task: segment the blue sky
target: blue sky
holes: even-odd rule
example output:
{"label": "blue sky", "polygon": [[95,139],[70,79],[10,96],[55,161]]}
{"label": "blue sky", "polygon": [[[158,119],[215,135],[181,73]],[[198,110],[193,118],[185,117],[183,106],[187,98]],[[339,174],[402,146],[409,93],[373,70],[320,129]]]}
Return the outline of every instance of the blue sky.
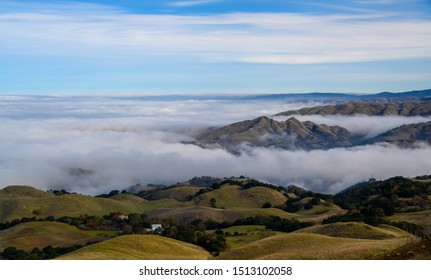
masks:
{"label": "blue sky", "polygon": [[415,0],[329,0],[325,1],[237,0],[201,0],[133,1],[129,0],[109,1],[0,1],[0,94],[166,94],[313,92],[347,92],[366,93],[431,88],[431,1]]}

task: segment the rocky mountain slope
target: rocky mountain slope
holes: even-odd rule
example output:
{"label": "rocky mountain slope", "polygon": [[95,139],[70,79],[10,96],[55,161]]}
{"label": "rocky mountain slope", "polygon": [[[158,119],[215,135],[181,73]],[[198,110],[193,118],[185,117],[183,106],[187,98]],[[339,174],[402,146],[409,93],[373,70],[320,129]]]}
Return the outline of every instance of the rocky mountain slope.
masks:
{"label": "rocky mountain slope", "polygon": [[222,147],[230,150],[234,150],[242,144],[245,143],[252,146],[269,147],[275,147],[289,150],[302,149],[306,150],[317,149],[327,149],[335,147],[346,147],[352,145],[352,135],[347,129],[337,126],[319,125],[310,121],[302,122],[292,117],[285,121],[280,122],[266,117],[261,117],[251,120],[247,120],[209,131],[203,133],[196,138],[196,142],[191,143],[210,148]]}
{"label": "rocky mountain slope", "polygon": [[245,144],[254,147],[272,147],[289,150],[295,150],[300,149],[304,150],[323,149],[327,149],[341,147],[347,147],[385,142],[397,145],[403,148],[408,148],[413,147],[419,142],[426,142],[431,145],[431,122],[404,125],[381,134],[373,138],[363,140],[361,137],[353,135],[346,129],[338,126],[319,125],[309,121],[302,122],[292,117],[285,121],[281,122],[265,117],[261,117],[256,119],[239,122],[216,129],[205,132],[197,136],[196,141],[186,142],[189,144],[195,144],[205,148],[224,148],[233,153],[238,153]]}
{"label": "rocky mountain slope", "polygon": [[390,143],[395,144],[401,147],[409,147],[413,146],[416,142],[426,142],[431,145],[431,120],[430,122],[426,122],[414,124],[404,125],[400,127],[393,129],[381,134],[374,138],[370,139],[367,143],[387,142]]}

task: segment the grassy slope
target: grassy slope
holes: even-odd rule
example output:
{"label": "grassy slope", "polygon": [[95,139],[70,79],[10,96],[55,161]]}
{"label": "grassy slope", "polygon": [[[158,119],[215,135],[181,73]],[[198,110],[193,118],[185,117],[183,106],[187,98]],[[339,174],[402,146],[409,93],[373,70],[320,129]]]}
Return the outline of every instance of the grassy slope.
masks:
{"label": "grassy slope", "polygon": [[[314,206],[310,209],[306,210],[301,210],[295,213],[297,214],[302,218],[299,218],[303,221],[318,223],[322,222],[323,220],[331,216],[336,215],[341,215],[346,213],[347,211],[334,204],[330,203],[328,203],[322,200],[321,204],[317,205],[312,205]],[[306,198],[301,201],[303,204],[308,202],[312,198]]]}
{"label": "grassy slope", "polygon": [[193,197],[198,191],[202,189],[201,187],[180,185],[175,187],[170,188],[161,190],[155,192],[149,196],[152,200],[167,199],[173,199],[182,202],[188,201],[190,197]]}
{"label": "grassy slope", "polygon": [[285,212],[279,209],[272,208],[264,209],[259,208],[253,209],[242,208],[226,209],[221,209],[198,206],[187,207],[174,209],[155,209],[148,212],[149,217],[169,218],[181,224],[188,223],[194,220],[199,219],[206,220],[211,219],[220,222],[227,221],[234,222],[235,220],[257,215],[268,216],[272,215],[287,218],[298,217],[298,215]]}
{"label": "grassy slope", "polygon": [[206,193],[198,197],[196,201],[196,205],[201,206],[211,206],[210,200],[213,198],[216,199],[216,204],[217,208],[226,208],[226,209],[239,207],[240,208],[261,208],[266,202],[270,202],[274,206],[283,204],[288,199],[283,194],[273,189],[262,187],[255,187],[247,189],[242,189],[241,187],[234,185],[224,185],[219,189]]}
{"label": "grassy slope", "polygon": [[0,251],[2,251],[8,247],[14,247],[28,251],[31,251],[34,247],[38,247],[40,249],[50,245],[54,247],[65,247],[77,244],[81,244],[83,245],[90,241],[99,241],[104,240],[108,237],[112,237],[116,235],[116,233],[107,231],[87,231],[81,230],[73,226],[67,224],[55,222],[31,222],[18,225],[8,229],[0,231]]}
{"label": "grassy slope", "polygon": [[408,240],[405,238],[397,238],[382,240],[374,240],[345,238],[331,237],[309,233],[291,233],[287,234],[277,234],[222,253],[220,254],[219,259],[238,259],[242,260],[253,259],[369,259],[404,244]]}
{"label": "grassy slope", "polygon": [[418,224],[423,226],[427,226],[431,225],[431,210],[428,210],[424,211],[417,212],[403,213],[397,213],[392,216],[385,217],[388,219],[392,221],[405,221]]}
{"label": "grassy slope", "polygon": [[[166,208],[183,206],[178,201],[166,199],[155,201],[148,201],[132,195],[122,194],[112,198],[98,198],[89,196],[72,194],[57,196],[28,187],[8,187],[0,191],[0,222],[8,221],[19,218],[36,216],[41,217],[53,216],[57,217],[64,216],[72,216],[74,217],[86,214],[91,215],[104,215],[112,212],[133,213],[141,213],[147,210],[162,207]],[[22,193],[27,190],[28,196]]]}
{"label": "grassy slope", "polygon": [[185,259],[189,260],[196,259],[206,259],[210,258],[210,254],[200,247],[187,243],[176,240],[154,235],[127,235],[108,240],[94,245],[87,246],[69,254],[59,257],[59,259],[76,260],[117,260],[121,259],[132,260],[176,260]]}
{"label": "grassy slope", "polygon": [[356,238],[359,239],[385,239],[401,237],[409,237],[408,233],[399,229],[390,226],[374,227],[363,223],[353,222],[346,223],[337,223],[321,225],[318,225],[302,229],[297,231],[298,232],[319,234],[334,237]]}
{"label": "grassy slope", "polygon": [[[255,241],[260,239],[266,236],[269,236],[275,234],[275,232],[265,230],[265,226],[257,225],[244,225],[242,226],[235,226],[223,229],[224,233],[228,233],[231,235],[226,237],[226,241],[229,249],[236,248]],[[236,232],[239,235],[234,236]]]}

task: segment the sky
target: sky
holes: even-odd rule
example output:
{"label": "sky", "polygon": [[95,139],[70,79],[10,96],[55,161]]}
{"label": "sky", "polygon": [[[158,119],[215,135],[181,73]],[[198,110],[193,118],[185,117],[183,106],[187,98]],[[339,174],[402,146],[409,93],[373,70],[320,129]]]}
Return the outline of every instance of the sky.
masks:
{"label": "sky", "polygon": [[134,1],[130,0],[112,1],[36,1],[32,0],[10,1],[0,0],[0,95],[62,94],[66,95],[105,94],[181,94],[327,92],[370,93],[385,91],[397,92],[431,87],[431,1],[417,0],[336,0],[316,1],[282,0],[162,0]]}

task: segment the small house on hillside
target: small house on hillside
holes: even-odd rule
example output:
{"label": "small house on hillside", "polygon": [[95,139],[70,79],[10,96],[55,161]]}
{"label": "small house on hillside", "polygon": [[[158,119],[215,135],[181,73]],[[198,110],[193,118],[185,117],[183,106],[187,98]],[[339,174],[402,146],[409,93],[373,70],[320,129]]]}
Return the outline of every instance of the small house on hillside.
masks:
{"label": "small house on hillside", "polygon": [[153,231],[155,231],[159,229],[162,229],[162,225],[160,224],[151,224],[152,230]]}
{"label": "small house on hillside", "polygon": [[146,229],[151,232],[157,233],[159,234],[163,232],[163,228],[161,224],[151,224],[151,228]]}

